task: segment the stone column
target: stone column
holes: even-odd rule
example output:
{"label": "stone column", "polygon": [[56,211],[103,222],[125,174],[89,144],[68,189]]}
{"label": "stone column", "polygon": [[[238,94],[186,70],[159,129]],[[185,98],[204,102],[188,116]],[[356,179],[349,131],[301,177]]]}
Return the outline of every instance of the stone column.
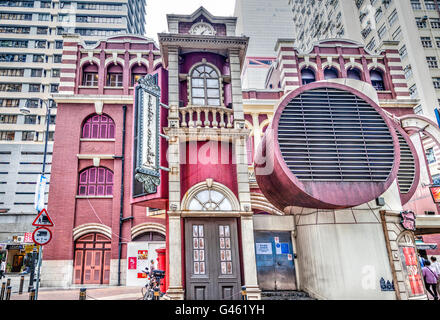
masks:
{"label": "stone column", "polygon": [[[181,232],[181,220],[180,215],[175,212],[180,210],[180,201],[181,197],[180,190],[180,157],[179,138],[175,135],[170,137],[168,148],[168,161],[170,170],[169,175],[169,223],[168,227],[169,249],[169,286],[167,294],[171,299],[184,299],[184,290],[182,284],[182,256],[181,243],[182,239]],[[179,114],[178,110],[179,106],[178,53],[178,48],[169,48],[169,63],[168,68],[169,76],[168,93],[169,97],[168,102],[170,108],[168,118],[168,128],[175,129],[179,128]]]}
{"label": "stone column", "polygon": [[230,50],[229,54],[230,64],[232,100],[234,113],[234,124],[238,121],[244,123],[244,117],[242,96],[241,77],[241,71],[239,54],[239,50]]}
{"label": "stone column", "polygon": [[243,265],[244,277],[243,281],[247,291],[248,299],[251,300],[261,300],[261,291],[258,286],[257,278],[256,259],[254,241],[254,230],[252,212],[241,215],[241,226],[243,257],[242,256]]}

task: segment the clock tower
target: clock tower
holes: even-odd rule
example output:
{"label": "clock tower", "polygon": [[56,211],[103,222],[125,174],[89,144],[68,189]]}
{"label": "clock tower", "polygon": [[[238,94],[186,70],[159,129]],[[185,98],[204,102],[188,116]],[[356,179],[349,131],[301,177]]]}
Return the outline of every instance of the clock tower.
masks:
{"label": "clock tower", "polygon": [[249,131],[245,126],[242,98],[241,73],[249,39],[235,34],[237,17],[214,17],[205,8],[201,7],[191,15],[167,15],[169,33],[159,34],[159,39],[163,65],[168,71],[168,126],[163,130],[169,138],[168,154],[169,180],[169,207],[167,213],[167,240],[169,273],[168,294],[172,299],[216,299],[220,300],[239,299],[241,287],[246,286],[249,299],[260,299],[260,292],[257,282],[252,216],[246,146]]}

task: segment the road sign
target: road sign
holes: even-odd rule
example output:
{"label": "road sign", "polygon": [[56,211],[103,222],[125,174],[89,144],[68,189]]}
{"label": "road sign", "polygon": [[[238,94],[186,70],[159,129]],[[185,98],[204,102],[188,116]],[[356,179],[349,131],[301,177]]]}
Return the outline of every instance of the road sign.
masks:
{"label": "road sign", "polygon": [[37,229],[33,232],[33,241],[38,245],[45,245],[51,241],[52,235],[51,231],[48,228],[42,227]]}
{"label": "road sign", "polygon": [[54,226],[54,225],[47,212],[46,209],[42,209],[32,224],[34,226],[39,226],[43,227]]}

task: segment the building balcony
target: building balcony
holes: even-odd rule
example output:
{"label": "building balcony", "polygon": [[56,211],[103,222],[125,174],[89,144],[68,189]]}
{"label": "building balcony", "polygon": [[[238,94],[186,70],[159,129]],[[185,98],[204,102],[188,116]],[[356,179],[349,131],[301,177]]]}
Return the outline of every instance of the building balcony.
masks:
{"label": "building balcony", "polygon": [[191,106],[193,105],[182,108],[179,109],[180,115],[180,123],[181,127],[196,128],[233,128],[233,110],[222,106]]}

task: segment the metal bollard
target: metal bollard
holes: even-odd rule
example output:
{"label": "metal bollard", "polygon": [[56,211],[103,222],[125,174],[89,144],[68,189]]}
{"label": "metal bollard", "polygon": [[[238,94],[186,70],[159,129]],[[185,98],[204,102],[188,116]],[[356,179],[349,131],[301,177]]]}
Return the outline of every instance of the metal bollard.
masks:
{"label": "metal bollard", "polygon": [[30,290],[29,296],[29,300],[35,300],[35,290],[36,289],[32,288]]}
{"label": "metal bollard", "polygon": [[245,286],[242,286],[242,292],[241,290],[242,300],[248,300],[246,288]]}
{"label": "metal bollard", "polygon": [[20,296],[23,292],[24,280],[24,276],[21,276],[20,281],[19,290],[19,294]]}
{"label": "metal bollard", "polygon": [[10,286],[11,284],[11,280],[9,277],[7,280],[6,287]]}
{"label": "metal bollard", "polygon": [[11,292],[12,287],[10,286],[8,286],[6,292],[6,296],[5,300],[10,300]]}
{"label": "metal bollard", "polygon": [[2,284],[0,295],[0,300],[4,300],[4,297],[6,289],[6,284],[4,281]]}
{"label": "metal bollard", "polygon": [[82,288],[80,289],[79,300],[86,300],[86,288]]}
{"label": "metal bollard", "polygon": [[154,295],[153,300],[160,300],[160,295],[159,288],[155,287],[154,290]]}

